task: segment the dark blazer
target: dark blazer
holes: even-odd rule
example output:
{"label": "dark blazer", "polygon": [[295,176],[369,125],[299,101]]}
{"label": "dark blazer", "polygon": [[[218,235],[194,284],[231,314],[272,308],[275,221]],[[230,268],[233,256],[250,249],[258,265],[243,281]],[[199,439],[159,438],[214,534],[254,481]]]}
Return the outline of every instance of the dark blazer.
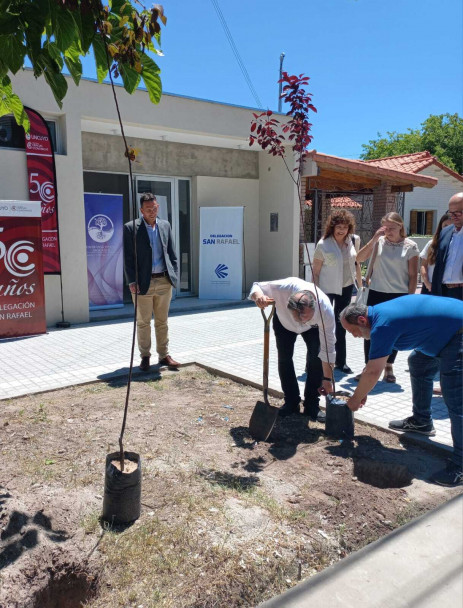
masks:
{"label": "dark blazer", "polygon": [[[138,273],[138,282],[141,294],[145,295],[149,288],[152,270],[152,250],[147,230],[143,218],[135,219],[136,246]],[[169,279],[173,286],[176,288],[178,267],[171,227],[168,221],[157,218],[157,222],[164,255],[164,259],[168,273]],[[124,243],[124,271],[127,284],[136,282],[135,273],[135,264],[133,246],[133,222],[131,221],[124,225],[123,241]]]}
{"label": "dark blazer", "polygon": [[442,230],[439,239],[435,267],[433,274],[431,293],[435,295],[442,295],[442,282],[445,269],[445,266],[449,250],[449,247],[454,229],[454,225],[449,225]]}

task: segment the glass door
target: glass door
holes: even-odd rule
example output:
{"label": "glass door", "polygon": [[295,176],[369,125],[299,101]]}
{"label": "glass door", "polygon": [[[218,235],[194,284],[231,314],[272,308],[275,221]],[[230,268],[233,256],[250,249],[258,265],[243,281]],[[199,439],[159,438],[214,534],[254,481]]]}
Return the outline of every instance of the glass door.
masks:
{"label": "glass door", "polygon": [[139,208],[140,196],[148,191],[154,194],[160,206],[158,217],[168,221],[172,228],[178,261],[179,273],[176,292],[178,296],[191,294],[191,230],[190,179],[158,177],[136,176],[136,183],[137,208]]}

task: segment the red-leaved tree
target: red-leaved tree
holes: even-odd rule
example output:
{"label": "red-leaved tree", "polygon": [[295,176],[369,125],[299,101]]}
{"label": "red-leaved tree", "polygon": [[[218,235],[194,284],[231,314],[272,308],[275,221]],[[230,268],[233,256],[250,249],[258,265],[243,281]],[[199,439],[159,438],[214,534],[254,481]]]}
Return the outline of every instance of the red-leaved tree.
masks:
{"label": "red-leaved tree", "polygon": [[[283,85],[281,98],[290,108],[286,115],[290,119],[283,122],[274,116],[273,112],[268,110],[259,114],[253,113],[249,145],[256,143],[265,151],[272,155],[281,157],[291,177],[297,188],[301,223],[303,223],[304,215],[304,205],[302,199],[301,182],[304,160],[307,153],[307,148],[313,138],[310,132],[312,125],[309,120],[309,112],[318,112],[312,103],[312,95],[302,88],[309,84],[309,78],[301,74],[297,76],[284,72],[280,81]],[[291,170],[287,161],[288,152],[293,156],[295,168]],[[320,311],[320,316],[322,323],[326,349],[328,352],[323,316]],[[306,243],[307,257],[312,271],[312,264]],[[317,301],[320,309],[320,300],[317,295]],[[317,294],[317,285],[314,290]]]}
{"label": "red-leaved tree", "polygon": [[[283,85],[281,96],[284,102],[289,104],[290,108],[286,114],[290,119],[283,122],[276,118],[270,109],[260,114],[253,113],[254,119],[251,123],[250,147],[256,142],[261,148],[274,156],[278,156],[282,158],[293,180],[298,187],[302,212],[301,193],[300,189],[302,168],[307,149],[313,138],[310,133],[312,125],[309,121],[309,111],[318,112],[312,103],[312,96],[303,87],[309,84],[309,78],[303,75],[295,76],[284,72],[280,81]],[[287,161],[287,152],[288,148],[294,156],[295,166],[294,171],[290,170]]]}

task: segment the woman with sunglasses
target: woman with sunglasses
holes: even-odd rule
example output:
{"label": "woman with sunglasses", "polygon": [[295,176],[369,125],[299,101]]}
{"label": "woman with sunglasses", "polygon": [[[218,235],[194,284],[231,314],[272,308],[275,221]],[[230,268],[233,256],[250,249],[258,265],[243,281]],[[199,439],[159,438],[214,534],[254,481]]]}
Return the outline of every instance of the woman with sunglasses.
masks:
{"label": "woman with sunglasses", "polygon": [[[417,244],[405,236],[405,230],[402,217],[397,212],[389,212],[382,218],[380,227],[372,238],[357,254],[357,261],[362,262],[370,259],[369,269],[367,274],[370,278],[369,291],[367,306],[373,306],[409,294],[414,294],[417,286],[419,251]],[[387,360],[384,372],[383,380],[390,383],[396,383],[396,378],[393,372],[393,365],[398,351],[394,349]],[[365,364],[369,362],[370,340],[364,340],[364,346]],[[361,374],[355,378],[360,379]]]}

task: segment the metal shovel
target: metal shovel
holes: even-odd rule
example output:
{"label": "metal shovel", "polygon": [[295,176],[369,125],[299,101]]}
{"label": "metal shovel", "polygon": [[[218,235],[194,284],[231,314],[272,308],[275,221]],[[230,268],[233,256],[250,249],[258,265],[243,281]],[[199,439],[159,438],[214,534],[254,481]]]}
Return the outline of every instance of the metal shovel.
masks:
{"label": "metal shovel", "polygon": [[270,405],[268,401],[268,385],[269,363],[269,345],[270,323],[275,311],[275,303],[271,302],[271,311],[267,317],[263,309],[260,310],[264,320],[264,344],[263,367],[263,401],[257,401],[250,419],[249,426],[249,430],[252,437],[258,441],[265,441],[269,436],[274,426],[278,416],[279,408]]}

